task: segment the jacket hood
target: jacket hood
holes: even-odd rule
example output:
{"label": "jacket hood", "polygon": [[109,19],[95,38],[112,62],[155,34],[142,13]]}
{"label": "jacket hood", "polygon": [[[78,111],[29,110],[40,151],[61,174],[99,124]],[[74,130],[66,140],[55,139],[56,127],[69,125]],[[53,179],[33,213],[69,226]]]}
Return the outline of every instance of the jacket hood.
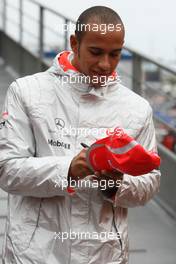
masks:
{"label": "jacket hood", "polygon": [[90,82],[90,77],[85,75],[84,74],[79,72],[70,62],[73,57],[73,52],[71,51],[64,51],[58,54],[57,54],[53,61],[52,65],[47,71],[54,74],[55,75],[59,78],[61,78],[63,82],[61,83],[68,83],[78,91],[84,94],[86,93],[93,94],[97,96],[104,97],[104,95],[109,91],[113,91],[111,90],[117,89],[117,85],[119,82],[119,77],[118,77],[116,72],[113,73],[105,84],[97,88],[94,87]]}

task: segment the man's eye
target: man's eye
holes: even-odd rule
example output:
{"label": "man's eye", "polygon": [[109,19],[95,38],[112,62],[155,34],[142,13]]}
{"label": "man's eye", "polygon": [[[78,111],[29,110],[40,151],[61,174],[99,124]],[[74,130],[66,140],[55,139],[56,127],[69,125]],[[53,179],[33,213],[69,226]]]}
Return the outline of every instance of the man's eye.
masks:
{"label": "man's eye", "polygon": [[101,52],[97,51],[90,51],[92,55],[99,56],[97,55],[101,55]]}
{"label": "man's eye", "polygon": [[116,57],[120,56],[120,53],[115,53],[117,54],[111,54],[111,57]]}

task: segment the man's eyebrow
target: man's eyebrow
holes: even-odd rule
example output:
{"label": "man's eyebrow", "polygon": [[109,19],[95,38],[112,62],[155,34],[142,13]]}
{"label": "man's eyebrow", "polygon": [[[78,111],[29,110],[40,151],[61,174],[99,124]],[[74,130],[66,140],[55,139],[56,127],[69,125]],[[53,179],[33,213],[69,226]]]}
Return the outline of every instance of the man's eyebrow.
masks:
{"label": "man's eyebrow", "polygon": [[90,46],[89,49],[92,49],[102,51],[103,49],[96,47]]}
{"label": "man's eyebrow", "polygon": [[[90,46],[89,49],[93,49],[99,51],[105,51],[103,49],[96,47]],[[110,52],[110,53],[114,52],[118,52],[122,50],[122,48],[117,48],[119,49],[115,49],[111,51]]]}

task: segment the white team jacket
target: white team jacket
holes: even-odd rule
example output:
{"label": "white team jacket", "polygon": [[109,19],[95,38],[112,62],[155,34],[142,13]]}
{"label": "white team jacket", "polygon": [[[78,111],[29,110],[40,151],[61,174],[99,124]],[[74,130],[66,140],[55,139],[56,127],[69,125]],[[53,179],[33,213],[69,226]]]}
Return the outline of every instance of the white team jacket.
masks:
{"label": "white team jacket", "polygon": [[[128,264],[128,243],[127,220],[128,207],[133,207],[143,205],[151,199],[159,190],[160,172],[155,170],[148,174],[136,177],[125,174],[123,182],[116,193],[115,200],[107,199],[99,188],[92,188],[85,186],[77,188],[74,195],[69,195],[63,184],[67,179],[67,174],[71,160],[82,148],[80,141],[89,144],[94,142],[96,137],[95,133],[100,132],[99,138],[106,136],[106,128],[112,129],[118,126],[122,127],[129,135],[133,137],[148,150],[156,149],[155,133],[152,118],[152,111],[148,102],[116,81],[109,82],[106,86],[98,89],[92,88],[87,84],[66,83],[66,77],[79,73],[67,72],[65,73],[59,65],[56,58],[52,66],[48,71],[21,78],[12,83],[8,90],[6,99],[3,109],[3,117],[0,129],[0,187],[8,193],[8,214],[3,253],[3,264],[107,264]],[[115,234],[111,239],[104,234]],[[64,129],[71,132],[62,133]]]}

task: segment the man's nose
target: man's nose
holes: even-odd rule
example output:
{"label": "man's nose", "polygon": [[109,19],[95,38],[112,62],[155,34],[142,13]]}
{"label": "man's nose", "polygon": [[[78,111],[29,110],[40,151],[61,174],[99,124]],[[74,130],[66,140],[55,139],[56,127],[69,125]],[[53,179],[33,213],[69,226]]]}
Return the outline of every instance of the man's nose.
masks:
{"label": "man's nose", "polygon": [[109,71],[110,67],[110,63],[109,56],[107,55],[105,55],[101,57],[98,64],[99,68],[104,71]]}

